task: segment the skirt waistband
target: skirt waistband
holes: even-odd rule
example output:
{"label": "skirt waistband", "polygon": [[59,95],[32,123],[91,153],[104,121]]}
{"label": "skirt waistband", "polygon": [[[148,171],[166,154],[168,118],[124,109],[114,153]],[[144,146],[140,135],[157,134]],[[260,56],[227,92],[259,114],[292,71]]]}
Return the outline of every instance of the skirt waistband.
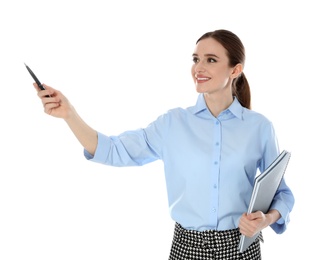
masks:
{"label": "skirt waistband", "polygon": [[174,240],[179,241],[179,243],[185,244],[189,245],[193,247],[210,248],[217,248],[215,249],[224,248],[228,248],[237,246],[240,240],[240,233],[238,228],[224,231],[211,230],[199,231],[192,230],[188,230],[184,228],[178,223],[176,223],[175,226],[174,236]]}

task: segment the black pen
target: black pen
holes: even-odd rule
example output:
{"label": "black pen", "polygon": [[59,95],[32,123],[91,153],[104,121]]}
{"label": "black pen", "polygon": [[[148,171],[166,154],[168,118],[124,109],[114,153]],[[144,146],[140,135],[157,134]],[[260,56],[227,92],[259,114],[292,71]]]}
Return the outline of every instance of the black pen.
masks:
{"label": "black pen", "polygon": [[[41,83],[31,69],[24,63],[27,69],[32,77],[35,81],[38,86],[41,90],[45,90],[45,89]],[[51,97],[48,95],[46,95],[46,97]]]}
{"label": "black pen", "polygon": [[32,76],[38,86],[41,90],[45,90],[45,89],[36,76],[30,68],[24,63],[31,76]]}

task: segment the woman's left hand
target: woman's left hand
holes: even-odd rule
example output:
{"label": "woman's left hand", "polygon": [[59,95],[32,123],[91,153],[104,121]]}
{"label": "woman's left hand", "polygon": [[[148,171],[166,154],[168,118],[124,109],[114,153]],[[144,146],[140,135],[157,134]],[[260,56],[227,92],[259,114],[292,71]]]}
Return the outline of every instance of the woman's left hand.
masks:
{"label": "woman's left hand", "polygon": [[268,226],[276,222],[281,216],[281,215],[278,210],[274,209],[272,209],[266,214],[265,214],[261,211],[257,211],[249,214],[245,213],[243,213],[240,219],[239,224],[239,229],[242,234],[249,237],[252,237],[257,233]]}
{"label": "woman's left hand", "polygon": [[239,225],[239,229],[242,234],[248,237],[252,237],[257,233],[266,227],[268,222],[266,216],[263,212],[259,211],[256,212],[248,214],[247,213],[243,213],[240,219]]}

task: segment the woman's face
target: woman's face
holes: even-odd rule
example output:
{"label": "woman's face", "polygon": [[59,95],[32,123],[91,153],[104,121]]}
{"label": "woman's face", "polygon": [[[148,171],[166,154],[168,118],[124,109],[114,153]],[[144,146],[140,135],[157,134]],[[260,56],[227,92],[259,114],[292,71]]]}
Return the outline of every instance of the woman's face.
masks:
{"label": "woman's face", "polygon": [[218,42],[212,38],[208,38],[202,40],[198,42],[195,48],[193,55],[193,61],[194,63],[191,70],[193,79],[198,93],[206,93],[210,94],[226,92],[231,92],[231,84],[234,77],[234,68],[229,67],[229,60],[226,54],[226,49]]}

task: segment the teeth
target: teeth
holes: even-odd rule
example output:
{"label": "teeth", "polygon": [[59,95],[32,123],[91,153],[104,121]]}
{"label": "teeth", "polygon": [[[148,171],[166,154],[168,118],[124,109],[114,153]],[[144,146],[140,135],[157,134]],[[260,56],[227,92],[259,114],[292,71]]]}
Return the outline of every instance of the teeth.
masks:
{"label": "teeth", "polygon": [[197,80],[208,80],[210,78],[197,78]]}

